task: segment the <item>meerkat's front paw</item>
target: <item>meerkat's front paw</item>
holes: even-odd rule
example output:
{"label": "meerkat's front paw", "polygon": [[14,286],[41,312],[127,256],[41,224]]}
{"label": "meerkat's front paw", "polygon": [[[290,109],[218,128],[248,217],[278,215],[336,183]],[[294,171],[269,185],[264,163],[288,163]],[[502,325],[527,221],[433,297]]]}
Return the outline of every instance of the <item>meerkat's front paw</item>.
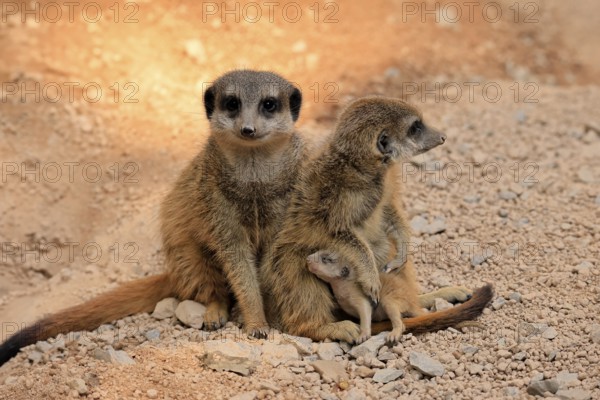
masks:
{"label": "meerkat's front paw", "polygon": [[361,332],[359,337],[356,339],[354,343],[358,345],[359,344],[361,344],[367,340],[372,336],[370,335],[372,334],[368,333]]}
{"label": "meerkat's front paw", "polygon": [[400,340],[404,331],[404,327],[398,327],[400,328],[395,328],[387,335],[386,339],[386,343],[393,346],[393,345],[397,344]]}

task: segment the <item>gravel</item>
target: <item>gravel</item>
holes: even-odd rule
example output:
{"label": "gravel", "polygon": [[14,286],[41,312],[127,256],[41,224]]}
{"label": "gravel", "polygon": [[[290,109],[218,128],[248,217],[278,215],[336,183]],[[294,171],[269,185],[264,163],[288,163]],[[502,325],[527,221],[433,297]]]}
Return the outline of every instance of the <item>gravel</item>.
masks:
{"label": "gravel", "polygon": [[[461,166],[463,176],[457,182],[441,179],[430,185],[433,175],[422,175],[420,167],[405,179],[402,197],[411,225],[416,224],[414,260],[423,291],[458,284],[473,288],[492,281],[502,307],[489,307],[479,321],[482,325],[419,335],[405,335],[393,349],[384,349],[385,333],[360,346],[320,343],[271,331],[267,340],[249,340],[234,321],[215,333],[193,328],[174,317],[179,302],[167,299],[151,314],[142,313],[116,321],[97,331],[72,333],[29,346],[0,369],[0,399],[61,399],[81,396],[93,399],[146,398],[196,399],[253,396],[258,399],[424,398],[429,399],[530,398],[529,388],[556,390],[551,398],[570,399],[600,399],[599,265],[598,261],[600,188],[594,173],[600,164],[600,137],[584,126],[598,126],[599,88],[591,86],[573,87],[539,84],[540,103],[515,104],[510,87],[515,82],[500,82],[505,96],[494,105],[480,100],[419,104],[428,121],[448,133],[447,143],[415,160],[441,160],[438,171],[442,179],[451,162]],[[183,96],[151,96],[174,104],[172,108],[154,105],[147,124],[136,125],[134,136],[108,107],[85,104],[34,104],[35,112],[4,102],[0,116],[0,148],[3,160],[12,160],[16,153],[46,161],[50,149],[56,160],[76,154],[86,161],[106,161],[107,165],[135,160],[139,163],[138,185],[109,182],[59,185],[1,181],[5,212],[1,219],[0,242],[40,244],[49,239],[63,244],[86,237],[110,248],[118,237],[139,244],[138,263],[116,263],[113,254],[94,265],[78,256],[73,262],[33,266],[30,257],[25,264],[9,258],[2,268],[0,302],[2,321],[18,321],[18,325],[113,288],[120,283],[158,272],[163,264],[155,210],[175,176],[197,149],[196,143],[205,139],[204,128],[173,109],[182,110],[194,101],[173,81],[163,76],[165,85],[152,86],[160,94],[171,85]],[[325,135],[328,127],[305,111],[299,130],[315,137]],[[19,23],[0,38],[15,37],[25,40],[34,29]],[[198,62],[199,45],[187,52],[179,46],[183,60]],[[393,381],[382,383],[387,370],[405,372]],[[340,93],[364,93],[351,85],[340,87]],[[495,181],[491,162],[499,164],[503,174]],[[31,125],[33,114],[44,116],[39,129]],[[91,48],[105,48],[100,32]],[[483,46],[474,48],[482,60],[489,55]],[[419,66],[401,68],[400,80]],[[172,55],[159,46],[160,63]],[[415,362],[413,353],[419,353],[433,361]],[[85,115],[81,128],[69,121]],[[67,219],[64,210],[73,208],[74,220]],[[167,17],[157,24],[169,26],[173,21]],[[63,76],[79,76],[82,71],[72,70]],[[45,35],[50,28],[47,23],[38,30]],[[537,46],[527,46],[526,60],[530,54]],[[520,109],[527,118],[514,119]],[[305,87],[306,99],[314,93]],[[532,183],[523,182],[528,176],[536,180]],[[389,91],[396,84],[390,76]],[[42,145],[36,129],[43,133]]]}

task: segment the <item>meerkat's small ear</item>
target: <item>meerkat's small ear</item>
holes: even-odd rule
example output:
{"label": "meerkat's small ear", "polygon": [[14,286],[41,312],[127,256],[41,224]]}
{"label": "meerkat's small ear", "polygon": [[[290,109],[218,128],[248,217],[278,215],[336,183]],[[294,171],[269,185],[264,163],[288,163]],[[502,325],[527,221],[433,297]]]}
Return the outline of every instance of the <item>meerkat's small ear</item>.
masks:
{"label": "meerkat's small ear", "polygon": [[377,147],[380,152],[384,155],[389,154],[391,151],[389,138],[387,133],[384,129],[379,135],[377,141]]}
{"label": "meerkat's small ear", "polygon": [[299,89],[295,88],[293,88],[293,90],[289,98],[289,105],[292,116],[293,121],[297,121],[300,112],[302,101],[302,95]]}
{"label": "meerkat's small ear", "polygon": [[210,120],[215,108],[215,92],[213,87],[211,86],[205,91],[204,96],[204,105],[207,117]]}

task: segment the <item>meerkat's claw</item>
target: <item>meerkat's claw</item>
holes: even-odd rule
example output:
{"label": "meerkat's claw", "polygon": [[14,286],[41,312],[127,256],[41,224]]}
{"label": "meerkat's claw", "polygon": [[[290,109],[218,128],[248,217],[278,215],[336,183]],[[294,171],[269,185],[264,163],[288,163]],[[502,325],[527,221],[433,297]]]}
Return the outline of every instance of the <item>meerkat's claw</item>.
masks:
{"label": "meerkat's claw", "polygon": [[370,300],[371,307],[374,309],[378,307],[379,304],[378,301],[374,301],[374,300],[370,298],[369,300]]}
{"label": "meerkat's claw", "polygon": [[263,327],[246,328],[246,331],[249,338],[260,339],[266,339],[268,336],[269,326],[261,326]]}

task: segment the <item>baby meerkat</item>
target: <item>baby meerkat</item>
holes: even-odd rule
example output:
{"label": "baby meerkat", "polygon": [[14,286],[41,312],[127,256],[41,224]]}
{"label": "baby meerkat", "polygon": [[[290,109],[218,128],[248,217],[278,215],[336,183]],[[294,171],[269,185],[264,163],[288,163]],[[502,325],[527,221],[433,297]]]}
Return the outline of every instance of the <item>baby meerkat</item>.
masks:
{"label": "baby meerkat", "polygon": [[[380,267],[390,262],[390,237],[395,235],[396,255],[389,269],[404,265],[398,272],[403,279],[408,311],[414,315],[422,314],[418,296],[418,288],[411,259],[400,248],[409,236],[409,231],[399,203],[399,160],[423,153],[445,141],[445,135],[427,126],[417,109],[400,100],[380,97],[369,97],[352,102],[341,115],[335,129],[322,153],[303,171],[294,191],[283,226],[260,269],[263,292],[272,294],[266,298],[273,319],[280,323],[285,331],[319,340],[327,338],[352,342],[360,337],[360,328],[352,321],[337,321],[333,313],[336,304],[328,285],[307,269],[307,257],[319,250],[326,249],[336,252],[356,275],[354,280],[369,299],[376,304],[379,300],[382,283],[379,272]],[[453,324],[479,315],[493,294],[489,288],[475,292],[475,297],[456,312],[448,314]],[[440,329],[445,325],[424,315],[415,318],[411,323],[415,331]],[[399,306],[392,302],[386,302],[385,311],[390,317],[402,315]],[[467,298],[468,294],[456,289],[451,296]],[[377,324],[377,329],[389,328],[390,323]],[[402,320],[394,322],[396,326],[402,326]]]}
{"label": "baby meerkat", "polygon": [[[371,336],[371,321],[383,321],[389,319],[392,325],[392,329],[386,339],[388,343],[393,344],[399,341],[406,328],[409,332],[413,328],[424,325],[426,321],[431,325],[435,325],[439,330],[463,321],[466,314],[461,314],[460,310],[451,309],[428,314],[425,310],[420,308],[418,299],[412,293],[412,288],[410,284],[415,278],[413,269],[399,268],[394,269],[387,273],[379,273],[382,282],[381,299],[379,304],[374,306],[372,302],[366,297],[355,281],[356,275],[352,269],[335,251],[322,250],[310,255],[307,259],[307,266],[309,271],[330,285],[334,295],[342,310],[351,316],[359,318],[360,324],[360,335],[355,343],[362,343]],[[423,316],[418,320],[414,318],[401,319],[406,316],[415,317]],[[467,303],[457,307],[470,307]],[[462,316],[461,321],[456,320],[457,315]],[[444,322],[451,322],[446,326]]]}

